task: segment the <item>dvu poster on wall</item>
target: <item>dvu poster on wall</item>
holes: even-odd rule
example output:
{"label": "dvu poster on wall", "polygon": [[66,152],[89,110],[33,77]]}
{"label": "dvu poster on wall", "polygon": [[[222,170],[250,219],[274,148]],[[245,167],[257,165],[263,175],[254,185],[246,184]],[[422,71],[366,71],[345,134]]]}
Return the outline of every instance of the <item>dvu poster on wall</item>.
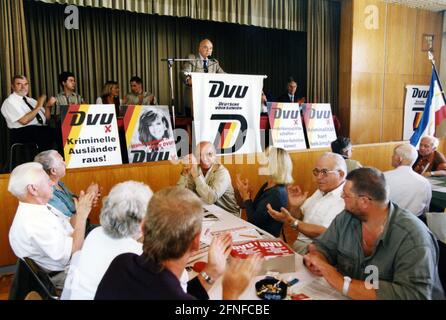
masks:
{"label": "dvu poster on wall", "polygon": [[62,138],[64,149],[65,162],[68,168],[76,168],[100,166],[115,165],[122,164],[122,160],[121,153],[116,115],[114,105],[71,105],[68,107],[61,107],[62,131]]}
{"label": "dvu poster on wall", "polygon": [[177,159],[177,155],[174,137],[168,109],[168,106],[128,106],[124,119],[124,124],[129,163],[151,162]]}

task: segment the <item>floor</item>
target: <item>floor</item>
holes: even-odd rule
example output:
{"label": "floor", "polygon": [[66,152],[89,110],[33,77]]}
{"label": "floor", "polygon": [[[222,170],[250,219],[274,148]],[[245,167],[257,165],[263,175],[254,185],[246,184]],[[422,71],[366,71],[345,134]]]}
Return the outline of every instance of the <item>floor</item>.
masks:
{"label": "floor", "polygon": [[13,275],[12,273],[8,273],[6,274],[0,275],[0,300],[8,300],[9,291],[9,287],[10,289],[12,283]]}

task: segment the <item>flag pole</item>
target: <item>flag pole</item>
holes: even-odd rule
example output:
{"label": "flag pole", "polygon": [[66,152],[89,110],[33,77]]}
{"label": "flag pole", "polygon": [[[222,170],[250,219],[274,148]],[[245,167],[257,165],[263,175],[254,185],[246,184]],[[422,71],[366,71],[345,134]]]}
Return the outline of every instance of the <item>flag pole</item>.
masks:
{"label": "flag pole", "polygon": [[444,93],[439,76],[438,75],[435,62],[434,56],[431,50],[429,50],[428,53],[428,57],[431,62],[433,69],[435,73],[436,79],[437,77],[439,87],[443,97],[444,101],[446,101],[445,93]]}

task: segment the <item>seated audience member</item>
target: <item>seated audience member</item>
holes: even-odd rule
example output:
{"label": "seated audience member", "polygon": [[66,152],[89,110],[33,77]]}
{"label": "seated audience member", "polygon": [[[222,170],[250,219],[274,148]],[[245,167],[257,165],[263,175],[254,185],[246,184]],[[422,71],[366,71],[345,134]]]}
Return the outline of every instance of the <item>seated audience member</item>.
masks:
{"label": "seated audience member", "polygon": [[[34,161],[40,163],[50,178],[53,184],[53,193],[48,203],[50,205],[66,216],[72,218],[76,211],[75,199],[79,198],[60,180],[66,175],[66,165],[61,155],[56,150],[48,150],[40,153],[34,158]],[[96,206],[97,202],[101,195],[99,187],[96,183],[91,183],[85,193],[93,195],[92,206]]]}
{"label": "seated audience member", "polygon": [[344,202],[341,197],[346,175],[346,166],[345,162],[340,155],[326,152],[316,161],[316,165],[313,171],[318,187],[318,188],[311,197],[307,199],[307,192],[302,193],[298,186],[289,186],[288,193],[291,213],[284,208],[275,209],[274,207],[268,206],[268,212],[273,218],[288,224],[299,233],[293,247],[295,251],[301,254],[305,253],[308,245],[317,237],[324,233],[338,214],[344,210]]}
{"label": "seated audience member", "polygon": [[9,241],[15,255],[20,258],[28,257],[32,259],[49,274],[56,286],[62,287],[65,279],[65,270],[69,265],[72,254],[81,249],[84,241],[86,220],[90,212],[93,194],[82,195],[76,203],[77,218],[73,228],[64,216],[47,206],[48,202],[52,196],[52,187],[53,183],[43,169],[41,164],[33,162],[17,166],[11,173],[7,190],[19,200],[19,204],[9,232]]}
{"label": "seated audience member", "polygon": [[54,113],[58,116],[60,115],[60,106],[79,105],[85,102],[80,95],[75,92],[76,88],[76,80],[75,76],[72,72],[68,71],[63,71],[59,76],[59,84],[62,88],[62,91],[56,95],[56,109]]}
{"label": "seated audience member", "polygon": [[267,207],[269,203],[274,210],[277,210],[288,205],[287,185],[293,183],[292,173],[293,165],[290,157],[284,149],[272,147],[269,147],[265,153],[267,161],[267,167],[259,167],[259,175],[267,175],[267,182],[264,183],[253,200],[251,193],[248,179],[241,179],[239,175],[236,182],[238,191],[246,209],[247,217],[247,221],[268,232],[275,237],[279,237],[283,226],[282,221],[277,221],[268,214]]}
{"label": "seated audience member", "polygon": [[417,216],[421,216],[428,211],[432,195],[431,185],[427,179],[413,171],[412,167],[417,157],[417,151],[411,144],[400,144],[394,148],[394,151],[392,157],[392,166],[396,169],[385,172],[383,172],[390,192],[389,199],[401,208],[413,213]]}
{"label": "seated audience member", "polygon": [[76,262],[71,265],[65,285],[65,289],[72,292],[67,298],[74,300],[91,300],[94,298],[98,285],[113,259],[117,256],[123,253],[133,253],[138,255],[142,254],[142,243],[137,241],[142,237],[141,225],[146,212],[149,201],[152,196],[152,191],[148,186],[142,183],[133,181],[127,181],[114,186],[108,195],[104,200],[100,215],[100,222],[101,226],[95,229],[88,235],[80,252]]}
{"label": "seated audience member", "polygon": [[427,177],[432,176],[446,176],[446,159],[443,154],[436,150],[439,144],[439,140],[435,137],[431,136],[422,137],[419,145],[418,156],[413,166],[414,171]]}
{"label": "seated audience member", "polygon": [[47,150],[53,148],[57,141],[56,134],[53,129],[48,126],[51,115],[51,108],[55,105],[56,99],[52,97],[47,100],[45,95],[40,96],[37,101],[27,96],[29,91],[29,84],[27,78],[21,75],[17,75],[13,77],[11,85],[13,92],[3,103],[1,108],[1,112],[5,119],[10,132],[10,144],[19,143],[26,143],[33,142],[37,144],[40,150]]}
{"label": "seated audience member", "polygon": [[226,266],[226,260],[232,248],[232,240],[227,236],[214,238],[208,257],[208,262],[202,272],[196,277],[188,282],[187,293],[183,291],[179,279],[192,255],[199,249],[203,215],[203,208],[200,200],[192,191],[177,187],[169,187],[154,194],[149,203],[143,227],[143,253],[139,256],[133,253],[127,253],[117,256],[112,262],[101,281],[96,292],[95,300],[134,299],[179,300],[208,299],[207,292],[218,278],[223,275],[223,299],[237,299],[253,278],[260,264],[260,256],[254,256]]}
{"label": "seated audience member", "polygon": [[119,93],[120,91],[118,82],[114,81],[107,81],[103,87],[102,91],[101,96],[97,98],[96,103],[97,104],[112,104],[115,106],[116,114],[119,115],[119,107],[123,104],[123,100],[119,98]]}
{"label": "seated audience member", "polygon": [[283,94],[277,98],[277,102],[298,103],[304,103],[305,101],[305,97],[302,97],[298,94],[297,89],[298,87],[296,81],[291,77],[290,77],[287,82],[287,92]]}
{"label": "seated audience member", "polygon": [[123,100],[123,104],[128,105],[157,105],[156,97],[151,93],[143,90],[143,83],[141,77],[135,76],[130,79],[130,84],[131,92],[127,93]]}
{"label": "seated audience member", "polygon": [[[197,145],[196,152],[196,157],[190,153],[183,161],[183,166],[180,178],[178,182],[178,186],[185,187],[195,192],[202,200],[208,204],[214,204],[235,215],[240,217],[240,210],[236,200],[229,172],[223,165],[217,162],[215,146],[212,143],[204,141]],[[195,159],[198,158],[199,162]]]}
{"label": "seated audience member", "polygon": [[345,160],[347,167],[347,173],[348,173],[355,169],[359,168],[363,167],[362,166],[359,161],[353,160],[351,159],[352,153],[352,147],[351,142],[349,138],[340,136],[335,140],[331,143],[331,149],[333,153],[340,154]]}
{"label": "seated audience member", "polygon": [[384,176],[379,170],[372,168],[360,168],[349,173],[343,191],[345,210],[337,216],[328,229],[310,245],[309,253],[304,256],[304,263],[313,274],[323,277],[336,290],[353,299],[410,299],[443,299],[444,295],[439,279],[437,266],[439,257],[439,251],[436,239],[426,226],[412,214],[394,205],[388,198],[388,192]]}

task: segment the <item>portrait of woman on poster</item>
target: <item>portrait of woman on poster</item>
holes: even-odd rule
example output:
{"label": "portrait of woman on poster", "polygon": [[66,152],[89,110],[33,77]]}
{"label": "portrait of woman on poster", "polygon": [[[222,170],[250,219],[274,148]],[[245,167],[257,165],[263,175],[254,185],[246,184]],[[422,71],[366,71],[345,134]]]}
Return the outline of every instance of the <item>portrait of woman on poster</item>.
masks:
{"label": "portrait of woman on poster", "polygon": [[167,139],[171,139],[169,122],[164,113],[160,111],[156,110],[148,110],[143,113],[140,117],[139,122],[139,126],[138,130],[139,136],[139,141],[144,145],[151,150],[157,150],[161,148],[160,144],[163,140]]}

